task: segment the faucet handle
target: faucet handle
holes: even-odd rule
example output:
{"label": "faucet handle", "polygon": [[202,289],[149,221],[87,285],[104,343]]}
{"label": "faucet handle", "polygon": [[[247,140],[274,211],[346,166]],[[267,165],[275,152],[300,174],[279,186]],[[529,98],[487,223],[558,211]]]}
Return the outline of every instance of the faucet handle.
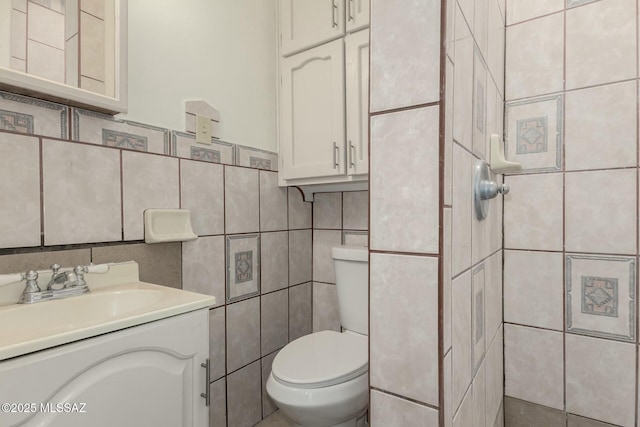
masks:
{"label": "faucet handle", "polygon": [[29,271],[23,274],[23,279],[26,280],[26,286],[24,292],[25,293],[40,292],[41,290],[37,283],[38,277],[38,272],[33,270],[29,270]]}
{"label": "faucet handle", "polygon": [[58,272],[61,267],[58,263],[51,265],[50,268],[53,272],[54,275],[58,273]]}

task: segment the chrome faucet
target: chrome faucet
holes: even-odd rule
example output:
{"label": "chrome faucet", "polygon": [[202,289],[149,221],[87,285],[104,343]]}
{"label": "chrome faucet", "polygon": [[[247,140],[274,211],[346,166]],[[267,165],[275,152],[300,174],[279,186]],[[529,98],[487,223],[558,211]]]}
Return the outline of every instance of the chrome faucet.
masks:
{"label": "chrome faucet", "polygon": [[102,265],[78,266],[72,269],[67,269],[64,271],[60,271],[60,265],[55,264],[51,266],[52,274],[51,278],[45,290],[41,290],[38,284],[38,279],[39,275],[37,271],[31,270],[25,273],[21,273],[14,275],[7,275],[4,279],[0,278],[0,285],[22,281],[26,281],[26,285],[24,290],[18,301],[19,304],[30,304],[49,300],[66,298],[91,292],[84,278],[85,273],[106,273],[109,269],[109,265],[104,264]]}

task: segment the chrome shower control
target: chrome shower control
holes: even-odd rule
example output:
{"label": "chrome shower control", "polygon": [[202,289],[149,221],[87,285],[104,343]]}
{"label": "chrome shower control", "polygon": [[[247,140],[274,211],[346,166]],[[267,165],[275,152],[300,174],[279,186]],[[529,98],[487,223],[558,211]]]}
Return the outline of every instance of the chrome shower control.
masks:
{"label": "chrome shower control", "polygon": [[488,164],[484,161],[478,161],[475,168],[474,175],[474,206],[477,219],[481,221],[487,217],[489,208],[489,200],[494,198],[499,194],[507,194],[510,189],[508,185],[495,182],[490,180],[490,172]]}

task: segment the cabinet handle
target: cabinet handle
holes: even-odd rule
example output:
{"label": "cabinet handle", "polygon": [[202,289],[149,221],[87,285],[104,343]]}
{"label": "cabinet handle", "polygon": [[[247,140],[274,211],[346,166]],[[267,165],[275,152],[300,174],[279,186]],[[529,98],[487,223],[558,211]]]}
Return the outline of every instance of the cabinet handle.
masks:
{"label": "cabinet handle", "polygon": [[333,168],[336,169],[339,167],[339,148],[336,142],[333,142]]}
{"label": "cabinet handle", "polygon": [[348,20],[350,21],[354,21],[354,17],[352,11],[352,7],[354,3],[355,0],[347,0],[349,1],[348,10]]}
{"label": "cabinet handle", "polygon": [[211,367],[210,358],[207,358],[205,362],[200,364],[204,368],[205,368],[206,373],[205,386],[205,392],[200,395],[205,399],[205,403],[208,408],[210,405],[210,398],[211,400],[209,383],[210,379],[210,375]]}
{"label": "cabinet handle", "polygon": [[351,143],[353,142],[349,141],[349,168],[351,169],[355,168],[355,156],[356,152],[355,151],[355,146]]}
{"label": "cabinet handle", "polygon": [[338,26],[338,16],[337,18],[338,12],[338,5],[336,4],[336,0],[332,0],[332,26],[333,28],[337,28]]}

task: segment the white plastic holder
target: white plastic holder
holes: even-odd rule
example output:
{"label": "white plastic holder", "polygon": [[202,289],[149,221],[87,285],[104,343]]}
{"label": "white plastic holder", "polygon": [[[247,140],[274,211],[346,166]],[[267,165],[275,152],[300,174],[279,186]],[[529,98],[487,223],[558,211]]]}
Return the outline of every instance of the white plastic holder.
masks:
{"label": "white plastic holder", "polygon": [[195,240],[199,237],[193,232],[191,224],[190,211],[186,209],[148,209],[144,211],[145,243],[150,244],[170,242]]}
{"label": "white plastic holder", "polygon": [[492,172],[497,174],[518,172],[522,170],[521,164],[519,163],[506,160],[504,150],[504,144],[499,135],[495,134],[491,134],[490,139],[490,168]]}

